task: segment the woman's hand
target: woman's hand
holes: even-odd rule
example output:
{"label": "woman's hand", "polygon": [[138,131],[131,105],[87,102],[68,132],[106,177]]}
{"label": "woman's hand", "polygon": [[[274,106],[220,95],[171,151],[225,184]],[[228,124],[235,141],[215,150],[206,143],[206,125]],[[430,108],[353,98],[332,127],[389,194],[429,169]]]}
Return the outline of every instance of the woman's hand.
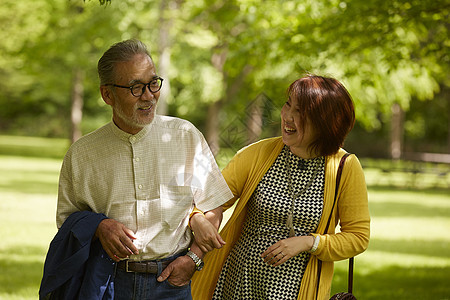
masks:
{"label": "woman's hand", "polygon": [[206,218],[209,217],[209,213],[207,211],[206,217],[199,213],[193,215],[190,220],[190,224],[191,228],[194,233],[195,240],[202,252],[206,253],[216,248],[221,248],[225,243],[219,234],[217,229],[218,225],[214,225]]}
{"label": "woman's hand", "polygon": [[312,248],[314,241],[314,236],[299,236],[297,237],[293,237],[281,240],[271,246],[263,253],[261,255],[265,262],[275,267],[281,265],[289,259],[297,255],[302,252],[310,250]]}

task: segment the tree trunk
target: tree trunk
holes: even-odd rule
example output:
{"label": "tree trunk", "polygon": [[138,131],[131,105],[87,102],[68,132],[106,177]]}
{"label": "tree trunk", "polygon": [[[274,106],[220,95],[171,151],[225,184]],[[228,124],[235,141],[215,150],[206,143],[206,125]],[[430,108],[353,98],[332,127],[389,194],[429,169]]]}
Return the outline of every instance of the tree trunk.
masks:
{"label": "tree trunk", "polygon": [[217,101],[208,106],[207,123],[206,138],[208,142],[210,148],[214,156],[216,156],[220,149],[220,145],[219,130],[220,126],[219,117],[222,106],[222,101]]}
{"label": "tree trunk", "polygon": [[211,104],[208,108],[206,135],[206,138],[211,149],[214,155],[218,154],[220,150],[220,121],[219,123],[220,116],[220,112],[223,106],[227,101],[231,101],[242,87],[245,77],[250,73],[253,68],[249,65],[246,65],[238,76],[236,77],[231,85],[227,85],[227,76],[223,69],[227,56],[228,52],[226,48],[225,48],[220,51],[213,54],[211,60],[214,67],[223,74],[223,82],[225,93],[225,95],[220,99]]}
{"label": "tree trunk", "polygon": [[[219,130],[220,126],[219,117],[223,102],[226,100],[227,95],[223,95],[221,99],[218,99],[209,105],[207,114],[206,119],[206,139],[213,154],[215,156],[219,153],[220,147],[220,143]],[[216,48],[218,49],[211,55],[211,62],[215,69],[223,74],[223,84],[226,88],[227,85],[226,74],[224,74],[223,69],[224,64],[227,58],[227,54],[228,52],[226,46]]]}
{"label": "tree trunk", "polygon": [[446,87],[443,88],[444,99],[447,99],[448,103],[447,102],[447,107],[448,119],[447,124],[448,128],[447,141],[447,153],[450,153],[450,88]]}
{"label": "tree trunk", "polygon": [[159,47],[160,55],[159,66],[156,67],[160,75],[164,80],[159,99],[157,109],[157,113],[161,115],[168,115],[168,100],[171,98],[170,81],[168,76],[171,63],[171,59],[170,48],[171,48],[170,31],[172,27],[172,20],[165,17],[167,13],[167,10],[177,9],[178,5],[177,1],[166,1],[164,0],[160,2],[159,11],[159,25]]}
{"label": "tree trunk", "polygon": [[82,70],[78,68],[74,69],[74,74],[72,82],[71,107],[71,142],[73,143],[77,140],[82,136],[81,126],[83,105],[83,92],[84,94],[83,79],[84,75]]}
{"label": "tree trunk", "polygon": [[403,139],[403,132],[404,134],[403,127],[404,113],[402,108],[398,103],[394,103],[392,107],[391,130],[391,159],[400,159],[402,155]]}
{"label": "tree trunk", "polygon": [[250,144],[259,140],[262,131],[263,117],[263,112],[264,98],[261,93],[249,106],[247,109],[247,144]]}
{"label": "tree trunk", "polygon": [[440,87],[440,92],[434,96],[440,99],[443,99],[448,102],[443,105],[443,108],[446,108],[447,112],[447,131],[446,146],[442,147],[442,151],[448,154],[450,154],[450,87],[445,86],[447,85],[442,84]]}

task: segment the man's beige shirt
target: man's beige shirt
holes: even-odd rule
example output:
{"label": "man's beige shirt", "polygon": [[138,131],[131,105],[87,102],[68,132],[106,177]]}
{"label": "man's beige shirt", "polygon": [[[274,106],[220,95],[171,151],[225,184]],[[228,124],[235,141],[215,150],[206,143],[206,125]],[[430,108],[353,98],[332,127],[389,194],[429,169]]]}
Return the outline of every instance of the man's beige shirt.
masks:
{"label": "man's beige shirt", "polygon": [[194,205],[203,211],[208,211],[220,206],[233,197],[202,134],[189,122],[181,119],[156,115],[152,123],[144,128],[136,135],[131,135],[122,131],[112,122],[85,136],[72,145],[65,156],[60,176],[57,211],[57,223],[58,229],[69,215],[75,211],[88,210],[105,215],[122,223],[135,232],[137,238],[134,243],[141,253],[137,256],[133,255],[130,259],[143,260],[164,258],[178,253],[188,248],[192,240],[192,234],[188,226],[189,217]]}

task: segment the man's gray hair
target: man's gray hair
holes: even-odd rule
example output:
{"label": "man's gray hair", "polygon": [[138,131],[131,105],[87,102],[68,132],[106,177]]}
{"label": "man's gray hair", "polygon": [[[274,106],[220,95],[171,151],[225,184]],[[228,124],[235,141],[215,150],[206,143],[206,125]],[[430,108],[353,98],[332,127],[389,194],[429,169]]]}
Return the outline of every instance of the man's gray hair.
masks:
{"label": "man's gray hair", "polygon": [[116,63],[120,62],[124,62],[132,60],[135,55],[140,54],[144,54],[148,55],[151,60],[151,56],[147,49],[146,45],[140,41],[136,39],[129,39],[115,44],[110,47],[101,57],[98,62],[98,73],[100,81],[100,85],[111,84],[116,80],[115,75],[115,70],[114,70]]}

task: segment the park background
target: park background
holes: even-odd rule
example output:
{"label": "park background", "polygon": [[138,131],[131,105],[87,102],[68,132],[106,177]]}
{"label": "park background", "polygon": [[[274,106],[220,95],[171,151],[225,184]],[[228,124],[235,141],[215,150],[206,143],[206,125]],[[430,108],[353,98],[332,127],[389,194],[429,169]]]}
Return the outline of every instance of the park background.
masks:
{"label": "park background", "polygon": [[[160,76],[165,79],[158,108],[159,113],[188,119],[204,133],[222,169],[238,149],[261,138],[279,135],[279,110],[286,100],[285,93],[289,83],[307,72],[335,77],[347,87],[355,102],[357,123],[343,147],[360,158],[366,173],[372,222],[371,242],[367,251],[356,258],[355,277],[355,293],[358,299],[450,299],[450,80],[449,1],[324,0],[309,1],[279,0],[113,0],[109,1],[55,0],[3,0],[0,9],[0,236],[0,299],[36,299],[46,251],[56,231],[55,214],[58,174],[63,155],[72,141],[111,120],[110,108],[100,98],[96,66],[99,57],[113,43],[130,38],[138,38],[148,45]],[[336,264],[333,293],[346,288],[346,261]]]}

